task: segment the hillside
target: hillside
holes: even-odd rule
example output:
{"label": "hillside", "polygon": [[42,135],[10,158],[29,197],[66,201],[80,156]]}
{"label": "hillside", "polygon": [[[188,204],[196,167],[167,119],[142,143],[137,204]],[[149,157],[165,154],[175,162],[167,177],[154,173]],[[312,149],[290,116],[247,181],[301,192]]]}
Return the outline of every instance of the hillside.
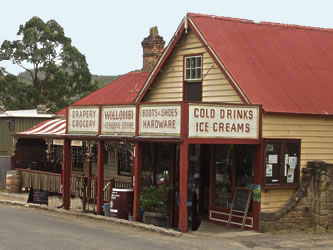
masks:
{"label": "hillside", "polygon": [[[98,81],[99,85],[99,89],[100,88],[113,81],[119,78],[122,75],[112,76],[94,75],[92,75],[92,80],[94,80]],[[23,82],[27,84],[31,84],[31,80],[30,76],[28,72],[23,72],[18,75],[18,79]]]}

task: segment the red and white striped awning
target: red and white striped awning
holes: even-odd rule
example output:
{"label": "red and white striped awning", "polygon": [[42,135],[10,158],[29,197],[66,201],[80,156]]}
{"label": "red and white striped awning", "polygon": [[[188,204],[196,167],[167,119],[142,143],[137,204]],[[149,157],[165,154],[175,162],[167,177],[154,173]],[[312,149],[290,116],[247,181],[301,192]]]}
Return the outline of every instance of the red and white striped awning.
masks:
{"label": "red and white striped awning", "polygon": [[23,132],[18,133],[18,134],[25,135],[65,135],[66,131],[66,120],[62,119],[54,119],[52,120],[48,120],[40,123],[36,125],[30,129]]}

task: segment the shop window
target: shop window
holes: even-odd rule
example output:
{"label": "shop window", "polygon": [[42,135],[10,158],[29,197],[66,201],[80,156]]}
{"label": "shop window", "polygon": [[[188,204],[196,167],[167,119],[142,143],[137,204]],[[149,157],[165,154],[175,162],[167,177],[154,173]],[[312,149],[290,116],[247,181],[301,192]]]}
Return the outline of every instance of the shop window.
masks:
{"label": "shop window", "polygon": [[216,169],[215,192],[215,201],[213,205],[223,207],[230,208],[232,202],[233,176],[233,161],[234,149],[233,145],[216,145]]}
{"label": "shop window", "polygon": [[72,165],[72,170],[75,171],[83,171],[84,169],[84,163],[87,150],[86,146],[84,145],[82,146],[73,146],[71,147]]}
{"label": "shop window", "polygon": [[132,172],[133,161],[133,157],[130,152],[129,150],[122,150],[118,152],[118,175],[123,176],[131,176]]}
{"label": "shop window", "polygon": [[152,185],[159,185],[165,182],[165,180],[169,178],[169,172],[171,164],[172,156],[172,150],[171,144],[157,143],[142,143],[142,163],[141,182],[142,188],[146,188]]}
{"label": "shop window", "polygon": [[185,82],[185,99],[189,101],[201,101],[202,99],[202,56],[193,56],[189,57],[185,57],[185,74],[184,78]]}
{"label": "shop window", "polygon": [[265,168],[264,166],[265,174],[264,172],[266,186],[279,186],[298,185],[299,181],[300,165],[300,140],[266,140],[265,143]]}

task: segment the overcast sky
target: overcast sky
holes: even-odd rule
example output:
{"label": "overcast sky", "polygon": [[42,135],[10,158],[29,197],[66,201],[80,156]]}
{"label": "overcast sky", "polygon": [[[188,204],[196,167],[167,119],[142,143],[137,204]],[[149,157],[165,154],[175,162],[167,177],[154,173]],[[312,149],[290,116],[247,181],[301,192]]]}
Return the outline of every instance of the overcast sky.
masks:
{"label": "overcast sky", "polygon": [[[56,20],[64,29],[66,36],[71,38],[74,45],[85,55],[91,73],[101,75],[119,75],[142,67],[142,51],[141,42],[149,33],[149,27],[158,26],[160,35],[164,37],[167,44],[184,16],[188,12],[247,19],[258,21],[265,21],[328,28],[333,28],[333,0],[168,0],[164,1],[156,0],[121,0],[117,1],[109,0],[9,0],[0,0],[0,45],[5,40],[17,40],[16,34],[20,24],[25,24],[32,16],[38,16],[45,22],[51,19]],[[0,66],[4,66],[11,73],[16,74],[22,70],[14,65],[0,62]]]}

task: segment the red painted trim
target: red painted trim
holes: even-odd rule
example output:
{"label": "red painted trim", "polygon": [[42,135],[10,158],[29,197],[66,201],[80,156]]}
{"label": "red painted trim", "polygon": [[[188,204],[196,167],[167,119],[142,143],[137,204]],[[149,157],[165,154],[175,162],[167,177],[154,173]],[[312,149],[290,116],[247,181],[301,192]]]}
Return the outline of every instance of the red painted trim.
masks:
{"label": "red painted trim", "polygon": [[[235,86],[233,82],[225,71],[220,64],[212,52],[207,47],[201,37],[198,33],[195,28],[190,21],[188,23],[189,27],[194,34],[196,34],[197,37],[205,48],[207,52],[211,57],[214,61],[230,84],[236,92],[243,102],[247,104],[247,102],[239,91],[237,87]],[[219,58],[224,65],[226,68],[226,66],[221,58]],[[215,54],[217,54],[216,53],[212,47],[211,47]],[[235,78],[233,76],[233,80],[236,82]],[[246,98],[250,101],[248,97],[246,95]],[[194,21],[191,18],[192,22]],[[228,73],[231,75],[231,72]],[[246,94],[243,91],[244,95]],[[240,88],[239,85],[238,87]],[[188,18],[190,18],[189,16]]]}
{"label": "red painted trim", "polygon": [[214,206],[215,204],[215,195],[216,177],[216,145],[212,144],[211,147],[211,156],[210,173],[210,193],[209,206]]}
{"label": "red painted trim", "polygon": [[[162,59],[162,60],[159,64],[159,65],[156,70],[154,69],[155,70],[154,74],[146,86],[144,91],[141,95],[138,101],[136,102],[141,102],[143,98],[146,94],[151,85],[154,81],[160,70],[163,66],[166,60],[169,56],[171,52],[172,52],[174,47],[181,37],[184,31],[184,25],[183,25],[178,32],[176,37],[174,41],[173,41],[171,45],[168,49],[166,53]],[[144,85],[145,87],[145,84]]]}
{"label": "red painted trim", "polygon": [[[264,144],[262,143],[261,145],[257,145],[255,148],[254,165],[254,185],[260,185],[261,187],[261,192],[263,189],[263,182],[264,162],[263,160],[264,156],[263,151],[264,153]],[[259,230],[259,215],[261,208],[261,202],[252,202],[253,206],[253,216],[254,222],[253,220],[254,225],[253,226],[255,230]]]}
{"label": "red painted trim", "polygon": [[98,128],[98,135],[101,135],[102,127],[102,114],[103,116],[102,109],[102,105],[99,105],[99,119],[98,123],[99,121]]}
{"label": "red painted trim", "polygon": [[134,192],[133,211],[133,217],[134,221],[140,221],[141,219],[140,215],[139,214],[139,209],[138,200],[140,195],[141,187],[141,155],[142,147],[141,143],[137,143],[137,141],[134,145],[135,149],[135,153],[133,170],[134,182],[136,183],[133,183],[134,188]]}
{"label": "red painted trim", "polygon": [[237,139],[219,138],[189,138],[185,140],[190,144],[253,144],[253,145],[257,144],[261,144],[262,140],[258,139]]}
{"label": "red painted trim", "polygon": [[184,143],[180,144],[180,176],[179,191],[180,195],[179,202],[179,229],[182,233],[187,231],[187,182],[188,162],[188,144],[184,142]]}
{"label": "red painted trim", "polygon": [[14,138],[25,138],[42,139],[46,139],[44,138],[51,139],[65,139],[66,137],[66,135],[25,135],[17,134],[13,134]]}
{"label": "red painted trim", "polygon": [[103,206],[104,198],[104,193],[103,189],[104,185],[104,141],[99,141],[98,144],[98,166],[97,185],[97,214],[98,214],[102,215],[103,213],[102,204]]}
{"label": "red painted trim", "polygon": [[140,105],[138,104],[136,104],[136,127],[135,136],[139,136],[139,135],[140,127],[139,129],[140,121]]}
{"label": "red painted trim", "polygon": [[88,199],[92,198],[91,197],[91,185],[92,169],[92,156],[91,147],[93,146],[89,145],[88,148]]}
{"label": "red painted trim", "polygon": [[63,151],[64,149],[63,158],[63,174],[64,178],[63,195],[63,201],[64,209],[69,210],[70,208],[70,189],[71,169],[71,140],[66,139],[64,140],[64,144]]}
{"label": "red painted trim", "polygon": [[185,103],[185,102],[181,104],[181,122],[180,120],[181,127],[180,136],[185,140],[187,140],[188,134],[188,117],[189,107],[188,103]]}
{"label": "red painted trim", "polygon": [[68,127],[69,117],[69,106],[66,110],[66,134],[68,134],[68,129],[69,125]]}
{"label": "red painted trim", "polygon": [[258,113],[259,117],[259,139],[262,139],[262,135],[263,121],[263,109],[261,104],[259,107],[259,115]]}

